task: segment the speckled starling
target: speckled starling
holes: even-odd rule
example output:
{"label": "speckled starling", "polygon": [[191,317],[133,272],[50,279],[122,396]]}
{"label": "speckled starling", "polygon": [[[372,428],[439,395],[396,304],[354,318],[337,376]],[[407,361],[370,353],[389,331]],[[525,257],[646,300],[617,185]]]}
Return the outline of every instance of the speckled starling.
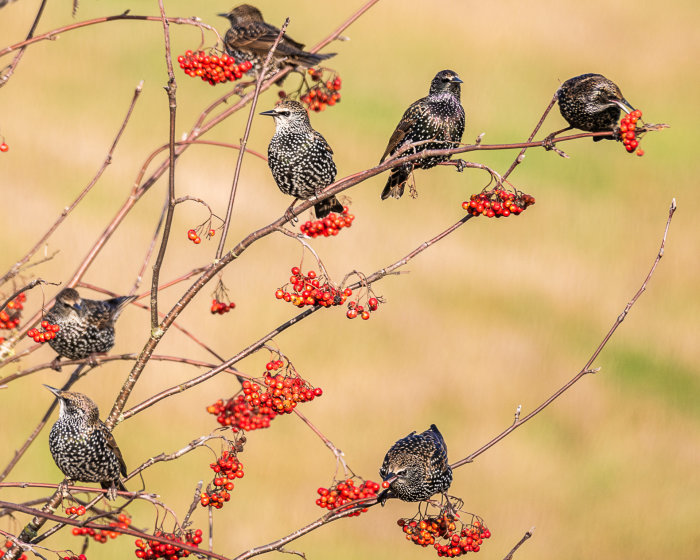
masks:
{"label": "speckled starling", "polygon": [[[236,62],[251,61],[256,73],[259,73],[269,50],[280,33],[280,29],[265,22],[259,9],[249,4],[243,4],[233,8],[230,12],[217,14],[228,19],[231,26],[224,38],[224,44],[227,54],[235,58]],[[310,53],[303,50],[304,45],[294,40],[285,33],[272,56],[270,71],[274,72],[278,70],[286,63],[296,66],[312,67],[318,64],[322,61],[335,55],[335,53],[325,54]]]}
{"label": "speckled starling", "polygon": [[[413,103],[405,112],[391,137],[379,163],[411,143],[422,142],[426,143],[403,152],[402,156],[413,154],[424,150],[447,149],[457,147],[462,137],[465,126],[465,114],[460,99],[462,81],[453,70],[441,70],[432,80],[428,96]],[[400,198],[403,194],[405,185],[414,168],[431,168],[444,161],[448,160],[449,156],[423,158],[392,169],[389,178],[381,195],[382,200],[389,197]],[[433,139],[438,141],[432,142],[425,142]]]}
{"label": "speckled starling", "polygon": [[435,494],[447,491],[452,481],[452,471],[448,463],[447,454],[447,448],[443,438],[437,427],[433,423],[429,429],[418,435],[414,432],[399,440],[390,448],[385,457],[379,473],[382,480],[391,484],[378,498],[383,504],[389,497],[397,497],[402,500],[412,502],[426,500]]}
{"label": "speckled starling", "polygon": [[98,408],[92,400],[83,394],[64,391],[45,385],[59,400],[60,406],[59,418],[53,426],[49,436],[49,448],[56,464],[66,477],[74,481],[87,482],[99,482],[102,488],[110,490],[109,497],[114,497],[117,490],[126,490],[120,479],[120,472],[124,477],[127,473],[122,455],[111,433],[100,420]]}
{"label": "speckled starling", "polygon": [[[273,109],[260,114],[274,117],[276,129],[268,148],[268,163],[278,187],[285,194],[306,200],[312,197],[334,181],[337,171],[333,159],[333,151],[323,136],[312,128],[307,111],[298,101],[284,100]],[[343,207],[334,195],[316,204],[314,208],[317,218],[323,218],[331,212],[343,212]]]}
{"label": "speckled starling", "polygon": [[117,297],[106,300],[96,300],[82,299],[76,290],[71,288],[66,288],[57,295],[55,303],[44,318],[51,323],[59,325],[60,329],[49,343],[52,348],[61,356],[72,360],[85,358],[94,353],[103,353],[108,351],[113,347],[115,336],[114,323],[126,305],[134,300],[137,296],[127,296]]}
{"label": "speckled starling", "polygon": [[[589,132],[613,131],[620,120],[621,109],[627,112],[633,109],[623,96],[618,86],[613,82],[600,74],[588,73],[570,79],[564,82],[558,90],[556,94],[561,114],[570,126],[551,135],[550,138],[562,132],[574,128]],[[595,141],[603,139],[596,136]]]}

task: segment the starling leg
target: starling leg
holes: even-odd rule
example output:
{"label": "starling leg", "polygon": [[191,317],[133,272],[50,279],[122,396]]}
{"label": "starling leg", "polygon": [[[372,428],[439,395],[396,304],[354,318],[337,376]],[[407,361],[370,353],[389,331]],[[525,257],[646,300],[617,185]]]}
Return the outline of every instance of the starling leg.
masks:
{"label": "starling leg", "polygon": [[54,370],[58,372],[62,371],[62,368],[60,364],[61,356],[62,355],[57,355],[55,359],[51,362],[50,367]]}
{"label": "starling leg", "polygon": [[291,205],[286,210],[284,215],[285,219],[293,223],[297,220],[297,215],[293,212],[293,208],[296,203],[298,199],[299,198],[295,198]]}
{"label": "starling leg", "polygon": [[549,151],[553,149],[554,147],[553,139],[558,135],[563,132],[570,130],[574,127],[569,126],[565,128],[550,134],[543,141],[543,146],[545,150]]}
{"label": "starling leg", "polygon": [[452,160],[455,164],[458,172],[463,172],[466,167],[467,169],[467,163],[465,160],[459,159],[455,159],[457,160]]}

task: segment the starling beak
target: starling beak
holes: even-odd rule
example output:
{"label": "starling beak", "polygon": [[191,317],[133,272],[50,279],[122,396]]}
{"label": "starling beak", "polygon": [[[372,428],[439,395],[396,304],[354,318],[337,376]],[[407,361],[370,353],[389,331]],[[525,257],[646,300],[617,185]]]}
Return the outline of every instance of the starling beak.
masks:
{"label": "starling beak", "polygon": [[53,426],[49,436],[49,448],[56,464],[65,476],[71,480],[83,482],[99,482],[104,489],[109,489],[108,498],[114,499],[117,490],[126,490],[120,479],[120,474],[124,476],[128,473],[122,455],[111,433],[99,419],[98,408],[93,401],[83,394],[64,391],[45,385],[59,400],[60,404],[59,418]]}
{"label": "starling beak", "polygon": [[[403,156],[429,150],[453,148],[459,146],[465,127],[465,115],[460,99],[462,81],[454,71],[444,70],[437,73],[432,80],[428,96],[416,101],[406,110],[391,137],[380,162],[411,144],[419,142],[425,143],[400,153]],[[448,160],[449,156],[421,158],[420,159],[392,169],[389,178],[381,195],[382,200],[389,197],[400,198],[403,194],[405,185],[414,168],[428,169]]]}
{"label": "starling beak", "polygon": [[[548,136],[549,140],[560,133],[574,128],[589,132],[601,132],[614,130],[620,119],[621,109],[628,113],[634,109],[621,93],[620,89],[614,82],[599,74],[590,73],[574,77],[564,82],[558,90],[556,94],[561,114],[570,126]],[[603,138],[597,137],[593,141],[598,141]]]}
{"label": "starling beak", "polygon": [[[243,4],[233,8],[230,12],[217,14],[229,20],[231,26],[224,38],[224,44],[227,54],[234,57],[237,62],[250,61],[257,74],[260,72],[268,52],[280,33],[280,29],[265,22],[259,9],[249,4]],[[310,53],[303,50],[305,46],[285,34],[280,41],[273,55],[272,66],[270,70],[276,72],[286,63],[291,65],[309,67],[317,65],[322,61],[335,55],[335,53],[325,54]]]}
{"label": "starling beak", "polygon": [[413,502],[427,500],[436,493],[445,492],[449,489],[452,479],[452,472],[447,459],[447,448],[443,438],[436,426],[432,424],[429,429],[420,434],[412,433],[396,442],[387,452],[379,472],[382,480],[390,486],[377,497],[383,505],[388,498],[397,497],[402,500]]}
{"label": "starling beak", "polygon": [[[286,100],[279,103],[274,109],[259,114],[274,117],[276,129],[268,148],[268,163],[279,189],[285,194],[307,200],[318,194],[327,186],[334,182],[337,171],[333,159],[333,152],[323,136],[312,128],[305,108],[298,101]],[[317,218],[323,218],[331,212],[343,212],[343,207],[334,195],[316,204],[315,211]]]}
{"label": "starling beak", "polygon": [[108,351],[113,347],[115,338],[114,324],[126,305],[134,300],[137,296],[129,296],[117,297],[106,300],[96,300],[82,299],[75,289],[68,288],[61,291],[56,297],[56,302],[44,318],[51,323],[59,325],[60,329],[54,338],[49,341],[49,345],[61,356],[73,360],[85,358],[95,353],[103,353]]}

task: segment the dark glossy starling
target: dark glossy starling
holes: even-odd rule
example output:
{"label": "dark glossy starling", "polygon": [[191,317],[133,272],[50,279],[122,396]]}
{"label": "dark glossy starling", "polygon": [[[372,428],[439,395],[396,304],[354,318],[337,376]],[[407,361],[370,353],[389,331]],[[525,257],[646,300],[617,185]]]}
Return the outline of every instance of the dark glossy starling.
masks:
{"label": "dark glossy starling", "polygon": [[45,385],[59,400],[60,404],[59,418],[53,426],[49,436],[49,448],[56,464],[66,477],[74,481],[87,482],[99,482],[104,489],[110,489],[110,497],[115,497],[117,490],[126,490],[120,479],[120,472],[124,477],[127,473],[122,455],[111,433],[100,420],[98,408],[92,400],[83,394],[64,391]]}
{"label": "dark glossy starling", "polygon": [[[402,153],[403,156],[426,150],[453,148],[459,146],[465,127],[465,114],[460,99],[462,81],[454,71],[444,70],[437,73],[430,85],[429,95],[413,103],[405,112],[391,137],[380,162],[409,144],[431,140],[450,140],[453,142],[427,142]],[[389,178],[381,195],[382,200],[389,197],[400,198],[403,194],[405,185],[414,168],[429,169],[450,158],[448,156],[424,158],[391,170]]]}
{"label": "dark glossy starling", "polygon": [[[574,128],[589,132],[613,131],[620,121],[621,109],[627,112],[634,110],[624,97],[616,84],[600,74],[588,73],[570,79],[564,82],[558,90],[556,94],[561,114],[570,126],[551,135],[550,138],[562,132]],[[594,141],[603,139],[598,137]]]}
{"label": "dark glossy starling", "polygon": [[61,356],[74,360],[85,358],[94,353],[103,353],[108,351],[113,347],[115,336],[114,323],[126,305],[134,300],[137,296],[127,296],[117,297],[106,300],[96,300],[82,299],[76,290],[71,288],[66,288],[57,295],[55,303],[44,318],[51,323],[59,325],[60,329],[49,343],[52,348]]}
{"label": "dark glossy starling", "polygon": [[[334,181],[337,171],[333,159],[333,151],[322,135],[312,128],[307,111],[298,101],[284,100],[273,109],[260,114],[274,117],[276,129],[268,148],[268,163],[278,187],[285,194],[306,200],[312,197]],[[331,212],[343,212],[343,207],[334,195],[314,206],[317,218],[323,218]]]}
{"label": "dark glossy starling", "polygon": [[[249,4],[243,4],[233,8],[230,12],[217,14],[228,19],[231,26],[224,38],[224,43],[227,54],[235,58],[236,62],[251,61],[255,70],[259,74],[269,50],[279,34],[280,29],[265,22],[259,9]],[[285,33],[274,52],[270,70],[274,72],[280,69],[285,63],[297,66],[310,67],[318,64],[322,61],[335,55],[335,53],[327,54],[308,53],[304,51],[304,45],[294,40]]]}
{"label": "dark glossy starling", "polygon": [[391,483],[389,488],[382,492],[378,498],[383,503],[390,497],[397,497],[402,500],[412,502],[426,500],[435,494],[445,492],[449,489],[452,481],[452,471],[448,463],[446,445],[442,436],[437,427],[433,423],[429,429],[419,435],[414,432],[399,440],[390,448],[385,457],[379,473],[383,481]]}

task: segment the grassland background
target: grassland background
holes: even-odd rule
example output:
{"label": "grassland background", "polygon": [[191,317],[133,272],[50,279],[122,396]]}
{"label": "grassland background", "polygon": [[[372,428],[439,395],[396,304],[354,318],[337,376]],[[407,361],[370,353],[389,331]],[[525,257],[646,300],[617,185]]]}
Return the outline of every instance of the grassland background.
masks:
{"label": "grassland background", "polygon": [[[638,286],[656,254],[671,197],[679,201],[665,256],[648,290],[599,359],[601,374],[586,379],[533,421],[457,473],[450,492],[465,499],[465,508],[485,517],[494,535],[479,556],[501,558],[529,527],[537,532],[517,558],[696,558],[700,543],[700,391],[698,174],[696,140],[700,9],[696,2],[382,1],[345,32],[352,40],[332,44],[333,64],[344,79],[342,104],[311,119],[333,147],[340,177],[375,165],[404,107],[426,93],[429,81],[438,69],[454,68],[464,80],[462,100],[467,113],[466,142],[485,132],[485,143],[524,140],[561,81],[583,72],[599,72],[613,78],[648,121],[670,123],[672,128],[643,139],[644,158],[628,156],[618,143],[583,141],[562,145],[572,159],[532,150],[512,178],[538,202],[516,220],[474,220],[409,264],[410,274],[386,278],[375,288],[387,301],[369,322],[345,320],[340,309],[318,313],[275,339],[301,372],[326,392],[302,410],[342,449],[355,472],[375,480],[384,452],[395,439],[435,421],[445,436],[453,460],[467,455],[509,424],[518,403],[528,412],[581,367]],[[34,272],[50,281],[66,280],[124,200],[146,155],[168,139],[162,29],[158,23],[116,22],[78,30],[30,47],[11,82],[0,90],[0,129],[11,149],[0,157],[0,177],[5,231],[0,266],[4,271],[21,256],[90,179],[104,158],[138,81],[146,81],[129,127],[100,183],[52,238],[49,249],[62,252]],[[215,515],[215,551],[230,556],[285,535],[320,515],[314,503],[316,487],[330,484],[336,462],[319,440],[294,417],[276,419],[271,429],[252,433],[242,458],[246,471],[227,506]],[[459,203],[486,183],[485,173],[440,168],[416,174],[420,198],[379,202],[384,175],[351,190],[355,225],[337,238],[313,243],[337,280],[350,269],[370,272],[389,264],[464,215]],[[183,324],[227,357],[292,316],[293,310],[272,297],[301,255],[297,243],[279,234],[259,242],[224,274],[238,309],[222,318],[209,316],[207,288],[182,315]],[[236,380],[221,375],[118,426],[114,433],[131,468],[157,453],[173,451],[215,426],[204,407],[232,392]],[[394,501],[359,518],[334,523],[290,545],[313,558],[430,558],[435,552],[406,544],[394,520],[414,514],[415,506]],[[118,292],[131,288],[166,195],[162,179],[130,214],[84,279]],[[0,463],[5,464],[52,402],[40,383],[60,385],[69,375],[46,370],[0,390]],[[230,150],[194,147],[177,162],[177,192],[202,197],[223,215],[237,154]],[[278,216],[289,202],[275,186],[264,162],[246,158],[230,237],[231,243]],[[291,15],[290,36],[312,45],[359,6],[360,2],[258,2],[268,21],[279,24]],[[182,515],[198,480],[209,480],[211,453],[200,449],[174,464],[157,466],[145,473],[146,485]],[[162,276],[169,279],[213,259],[215,243],[189,244],[183,232],[207,217],[199,206],[179,206]],[[178,136],[222,90],[188,78],[178,70]],[[112,362],[91,373],[76,389],[90,395],[106,414],[130,366]],[[150,362],[129,404],[193,376],[190,367]],[[9,478],[57,482],[62,477],[48,455],[45,431]],[[21,0],[0,11],[1,46],[22,40],[39,2]],[[139,351],[148,334],[148,314],[130,307],[120,321],[115,352]],[[214,15],[232,7],[223,1],[165,1],[168,16],[196,16],[225,30],[225,22]],[[157,14],[157,2],[82,1],[78,20],[119,13]],[[202,350],[173,330],[157,352],[209,359]],[[69,1],[49,2],[38,33],[71,23]],[[123,536],[108,546],[89,546],[89,558],[131,558],[132,540]],[[245,110],[215,129],[206,139],[236,142],[244,131]],[[171,26],[174,54],[198,46],[200,31],[188,26]],[[274,127],[270,120],[256,118],[248,146],[264,152]],[[505,171],[514,153],[475,154],[472,159]],[[137,504],[129,508],[139,528],[153,527],[152,506]],[[263,352],[240,363],[242,371],[260,373],[268,357]],[[0,500],[31,499],[41,492],[1,490]],[[52,537],[47,546],[80,548],[73,536]],[[22,367],[53,358],[49,347],[22,361]],[[162,309],[177,301],[179,289],[162,293]],[[270,91],[259,100],[260,111],[271,107],[277,97]],[[548,132],[564,125],[557,112],[544,125]],[[36,309],[39,293],[31,293],[28,308]],[[1,526],[15,531],[25,518]],[[201,510],[195,520],[203,528],[207,519]]]}

